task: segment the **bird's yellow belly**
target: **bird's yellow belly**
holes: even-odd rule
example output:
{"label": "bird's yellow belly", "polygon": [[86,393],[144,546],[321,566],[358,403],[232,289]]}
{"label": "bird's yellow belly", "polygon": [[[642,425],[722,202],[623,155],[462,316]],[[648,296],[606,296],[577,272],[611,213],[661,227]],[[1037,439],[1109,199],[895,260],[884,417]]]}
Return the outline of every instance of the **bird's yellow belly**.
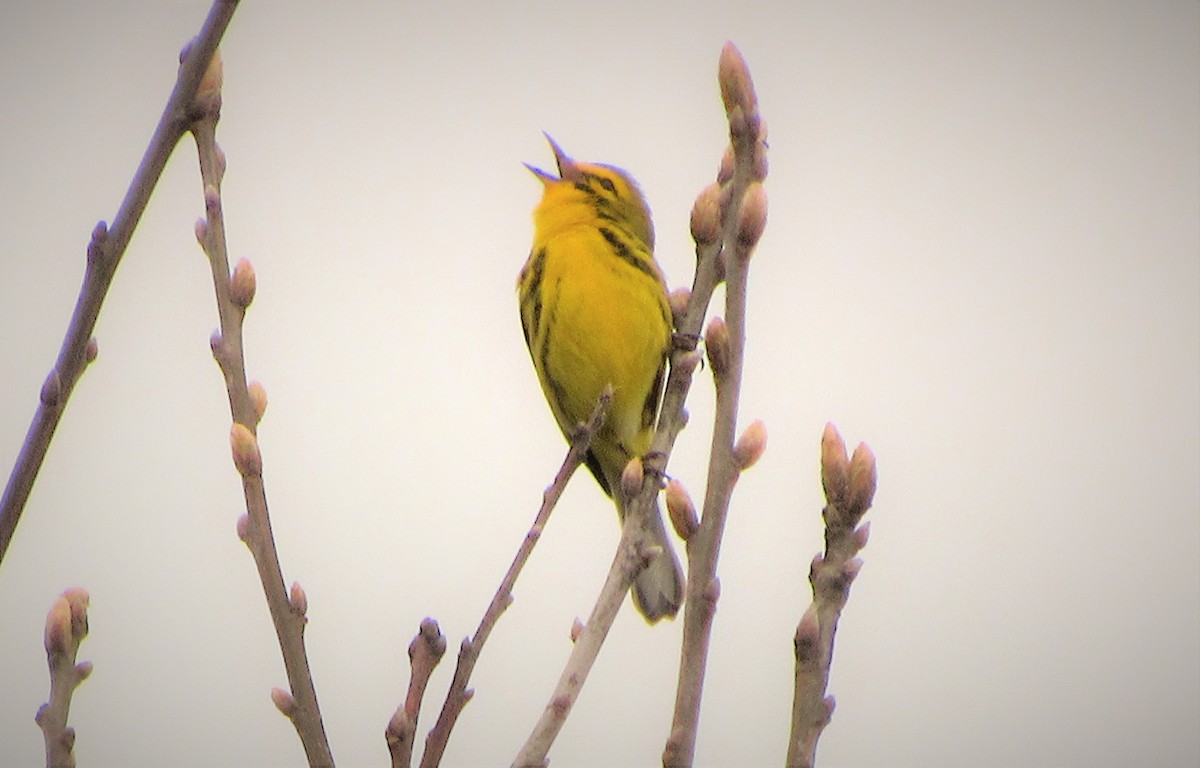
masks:
{"label": "bird's yellow belly", "polygon": [[575,263],[568,269],[558,270],[553,251],[548,256],[546,282],[547,331],[552,335],[545,359],[547,396],[561,405],[560,424],[565,430],[586,419],[606,385],[613,385],[614,397],[603,431],[613,436],[631,456],[648,450],[649,431],[643,422],[646,402],[653,388],[669,342],[669,328],[664,327],[661,298],[652,290],[638,290],[650,281],[630,279],[624,271],[634,269],[605,252],[586,269]]}

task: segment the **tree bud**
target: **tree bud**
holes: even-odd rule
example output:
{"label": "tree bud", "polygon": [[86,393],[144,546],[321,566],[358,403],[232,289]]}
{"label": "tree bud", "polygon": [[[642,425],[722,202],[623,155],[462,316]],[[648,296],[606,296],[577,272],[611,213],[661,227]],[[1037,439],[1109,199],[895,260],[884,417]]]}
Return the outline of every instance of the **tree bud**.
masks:
{"label": "tree bud", "polygon": [[244,310],[250,305],[254,298],[256,291],[256,274],[250,262],[246,258],[241,258],[236,265],[230,283],[230,298],[233,303]]}
{"label": "tree bud", "polygon": [[719,239],[721,226],[720,189],[719,184],[710,184],[703,189],[697,197],[692,208],[690,224],[691,235],[698,246],[705,246],[715,243]]}
{"label": "tree bud", "polygon": [[864,443],[860,443],[856,448],[850,460],[846,510],[857,518],[861,517],[871,506],[877,483],[876,459],[870,448]]}
{"label": "tree bud", "polygon": [[841,507],[844,503],[849,473],[849,462],[844,441],[834,425],[827,422],[821,440],[821,480],[827,502],[834,507]]}
{"label": "tree bud", "polygon": [[230,434],[230,442],[235,466],[243,477],[257,477],[261,475],[262,467],[261,454],[254,433],[244,425],[240,423],[233,423]]}
{"label": "tree bud", "polygon": [[722,98],[727,114],[739,107],[747,115],[757,112],[757,99],[747,64],[737,47],[731,42],[727,42],[720,53],[718,77]]}
{"label": "tree bud", "polygon": [[761,183],[753,182],[747,188],[742,200],[742,205],[739,210],[737,222],[737,234],[738,256],[744,259],[748,258],[753,248],[758,242],[765,228],[767,213],[767,196]]}
{"label": "tree bud", "polygon": [[260,422],[264,416],[268,401],[265,389],[261,383],[257,381],[251,381],[248,386],[248,395],[256,415],[256,422]]}
{"label": "tree bud", "polygon": [[668,482],[665,492],[665,500],[669,518],[675,531],[686,543],[700,526],[694,502],[680,481],[673,479]]}
{"label": "tree bud", "polygon": [[290,590],[289,601],[292,610],[301,616],[306,616],[308,604],[306,594],[298,582],[293,582]]}
{"label": "tree bud", "polygon": [[635,456],[628,461],[623,470],[621,478],[621,489],[626,498],[631,498],[637,495],[642,488],[644,476],[644,469],[642,461],[640,457]]}
{"label": "tree bud", "polygon": [[46,652],[50,655],[56,655],[60,656],[66,653],[70,645],[71,631],[71,608],[65,597],[59,596],[52,605],[47,615],[44,633],[44,644]]}
{"label": "tree bud", "polygon": [[707,356],[715,377],[719,380],[728,372],[731,362],[730,338],[726,322],[719,316],[714,316],[710,321],[706,331],[705,337]]}
{"label": "tree bud", "polygon": [[669,294],[669,303],[672,315],[672,319],[673,325],[678,329],[686,312],[687,307],[691,297],[691,289],[684,287],[676,289]]}
{"label": "tree bud", "polygon": [[765,424],[760,420],[755,420],[746,429],[738,439],[733,448],[733,457],[735,462],[740,470],[745,470],[749,468],[760,459],[766,447],[767,435]]}
{"label": "tree bud", "polygon": [[279,711],[288,718],[292,718],[297,709],[297,705],[292,694],[280,688],[276,687],[271,689],[270,696],[272,701]]}

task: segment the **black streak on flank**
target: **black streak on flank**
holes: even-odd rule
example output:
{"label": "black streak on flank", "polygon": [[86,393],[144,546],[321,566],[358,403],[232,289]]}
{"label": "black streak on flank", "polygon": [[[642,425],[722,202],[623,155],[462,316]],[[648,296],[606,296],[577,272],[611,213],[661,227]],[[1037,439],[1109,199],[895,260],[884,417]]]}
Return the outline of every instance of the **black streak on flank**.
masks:
{"label": "black streak on flank", "polygon": [[643,259],[634,254],[626,243],[611,229],[607,227],[600,227],[599,232],[612,247],[614,254],[630,265],[658,281],[658,277],[652,267]]}
{"label": "black streak on flank", "polygon": [[543,248],[537,251],[530,260],[528,282],[522,304],[522,324],[527,346],[532,349],[533,340],[536,336],[540,323],[543,306],[541,293],[541,289],[547,249]]}

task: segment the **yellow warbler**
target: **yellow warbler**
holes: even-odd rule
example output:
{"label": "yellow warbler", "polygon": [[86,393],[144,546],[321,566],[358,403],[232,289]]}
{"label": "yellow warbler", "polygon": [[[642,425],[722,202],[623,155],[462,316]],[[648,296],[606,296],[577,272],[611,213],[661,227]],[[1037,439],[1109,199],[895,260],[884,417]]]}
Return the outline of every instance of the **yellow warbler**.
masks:
{"label": "yellow warbler", "polygon": [[[615,499],[619,518],[624,521],[620,477],[628,461],[649,451],[662,389],[673,324],[665,282],[653,256],[654,233],[647,205],[638,187],[624,171],[610,166],[575,162],[547,135],[555,156],[559,176],[528,166],[543,183],[543,197],[534,211],[534,237],[531,253],[518,278],[521,323],[533,363],[555,420],[568,438],[576,426],[588,418],[605,386],[612,384],[613,400],[603,425],[591,442],[586,463],[604,491]],[[636,607],[650,623],[676,615],[683,598],[684,577],[656,506],[650,526],[651,543],[663,549],[636,578],[632,591]]]}

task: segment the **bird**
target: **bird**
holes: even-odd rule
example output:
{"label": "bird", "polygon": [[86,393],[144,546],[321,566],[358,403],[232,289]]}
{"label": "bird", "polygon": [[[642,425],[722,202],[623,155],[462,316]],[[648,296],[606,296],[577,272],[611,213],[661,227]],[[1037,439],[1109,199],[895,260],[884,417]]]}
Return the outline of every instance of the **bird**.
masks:
{"label": "bird", "polygon": [[[612,385],[612,400],[601,428],[592,436],[585,463],[605,493],[614,499],[621,524],[626,513],[620,490],[622,473],[629,460],[649,452],[661,399],[673,325],[665,279],[653,255],[654,229],[646,200],[632,176],[615,166],[574,161],[546,134],[557,165],[558,176],[526,163],[542,184],[542,197],[533,212],[533,240],[530,253],[517,278],[519,308],[524,337],[540,384],[558,426],[568,439],[587,420],[605,387]],[[662,549],[636,576],[631,590],[636,608],[650,625],[677,614],[684,598],[684,576],[677,556],[668,539],[657,499],[647,528],[652,544]]]}

